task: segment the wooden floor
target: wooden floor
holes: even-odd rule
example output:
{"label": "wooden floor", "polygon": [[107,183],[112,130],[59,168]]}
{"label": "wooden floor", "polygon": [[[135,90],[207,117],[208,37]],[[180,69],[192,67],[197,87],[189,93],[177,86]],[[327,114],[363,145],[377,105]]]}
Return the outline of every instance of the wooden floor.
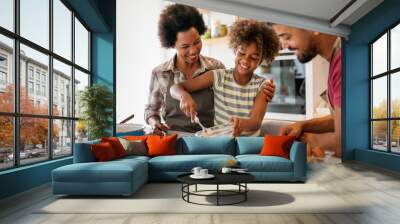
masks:
{"label": "wooden floor", "polygon": [[49,184],[0,202],[0,223],[25,223],[30,224],[71,223],[75,224],[79,223],[127,224],[131,223],[144,224],[208,224],[218,224],[222,223],[235,224],[243,223],[247,224],[260,223],[302,223],[306,224],[321,223],[359,223],[400,224],[400,175],[357,163],[349,163],[341,164],[334,160],[322,164],[318,163],[311,164],[307,182],[317,183],[349,202],[362,202],[366,204],[361,213],[353,214],[234,214],[121,214],[37,214],[32,211],[54,200]]}

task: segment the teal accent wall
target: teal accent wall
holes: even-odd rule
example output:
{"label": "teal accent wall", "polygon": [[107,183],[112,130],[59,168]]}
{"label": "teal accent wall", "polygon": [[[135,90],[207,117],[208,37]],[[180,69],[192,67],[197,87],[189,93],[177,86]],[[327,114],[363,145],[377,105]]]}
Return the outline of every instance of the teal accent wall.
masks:
{"label": "teal accent wall", "polygon": [[395,155],[391,153],[384,152],[374,151],[363,149],[356,149],[355,152],[355,160],[363,162],[373,166],[380,167],[394,171],[399,172],[400,172],[400,155]]}
{"label": "teal accent wall", "polygon": [[51,181],[51,171],[56,168],[62,166],[67,165],[72,163],[72,157],[64,158],[63,159],[48,161],[41,163],[26,166],[0,172],[0,199],[11,196],[18,193],[29,190],[30,189],[47,183]]}
{"label": "teal accent wall", "polygon": [[[92,33],[92,39],[91,37],[92,47],[92,64],[91,68],[92,74],[92,82],[93,84],[97,83],[107,85],[112,92],[114,96],[116,95],[115,86],[115,80],[114,69],[115,65],[114,60],[114,33]],[[113,116],[113,126],[109,128],[110,135],[115,135],[115,116]],[[115,105],[113,109],[115,115]],[[115,96],[114,101],[115,103]]]}
{"label": "teal accent wall", "polygon": [[[92,46],[91,55],[91,59],[92,83],[105,83],[115,94],[115,36],[116,0],[65,0],[79,16],[90,30],[92,32],[91,41]],[[2,199],[47,183],[51,181],[51,171],[56,168],[62,166],[67,165],[72,163],[72,157],[59,159],[12,169],[4,171],[0,171],[0,199]],[[110,132],[114,132],[115,128],[115,122],[112,128],[110,126]],[[115,113],[114,109],[113,121],[115,121]]]}
{"label": "teal accent wall", "polygon": [[80,17],[84,20],[88,27],[90,27],[92,31],[101,32],[111,32],[111,28],[110,25],[112,24],[107,23],[107,19],[108,19],[104,13],[101,9],[100,5],[105,4],[109,4],[115,2],[114,0],[109,0],[111,1],[105,0],[66,0],[67,3],[78,13]]}
{"label": "teal accent wall", "polygon": [[114,1],[102,0],[97,1],[97,6],[99,10],[103,16],[105,21],[109,28],[108,32],[92,31],[91,42],[92,47],[91,52],[91,56],[92,62],[91,66],[92,76],[92,84],[98,83],[103,84],[109,87],[113,94],[114,103],[113,110],[113,125],[108,129],[111,135],[115,136],[116,128],[116,70],[115,66],[116,62],[116,16],[116,2]]}
{"label": "teal accent wall", "polygon": [[369,87],[370,89],[369,76],[369,44],[381,34],[393,25],[400,22],[400,0],[386,0],[351,27],[351,33],[348,40],[343,44],[344,62],[344,74],[343,79],[344,91],[343,124],[344,128],[343,145],[343,160],[355,160],[381,167],[387,169],[399,171],[400,163],[400,156],[370,150],[370,124],[369,120],[370,102]]}
{"label": "teal accent wall", "polygon": [[91,38],[92,42],[92,69],[93,77],[92,79],[93,83],[99,83],[104,84],[112,89],[113,89],[114,78],[113,71],[114,73],[113,52],[114,49],[113,44],[114,39],[112,33],[93,33]]}

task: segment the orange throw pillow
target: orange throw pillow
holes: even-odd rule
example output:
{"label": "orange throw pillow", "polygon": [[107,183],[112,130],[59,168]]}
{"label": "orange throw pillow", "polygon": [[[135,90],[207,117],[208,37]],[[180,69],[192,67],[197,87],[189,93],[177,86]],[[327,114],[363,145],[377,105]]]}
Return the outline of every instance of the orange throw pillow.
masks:
{"label": "orange throw pillow", "polygon": [[283,157],[289,159],[289,157],[290,149],[296,137],[292,136],[279,136],[265,135],[264,138],[264,142],[263,147],[260,153],[260,155],[265,156],[278,156]]}
{"label": "orange throw pillow", "polygon": [[91,145],[91,149],[97,161],[101,161],[99,162],[105,161],[109,161],[117,158],[117,157],[113,148],[111,144],[107,142],[103,142],[98,144],[93,144]]}
{"label": "orange throw pillow", "polygon": [[110,143],[110,144],[114,150],[115,154],[117,157],[118,158],[125,157],[126,155],[126,151],[123,146],[120,142],[118,138],[114,137],[103,137],[101,140],[101,142],[106,142]]}
{"label": "orange throw pillow", "polygon": [[148,156],[155,157],[153,156],[170,155],[175,155],[176,153],[176,146],[177,134],[173,134],[175,135],[167,136],[155,136],[157,135],[148,136],[147,138]]}
{"label": "orange throw pillow", "polygon": [[135,140],[147,141],[145,140],[149,137],[147,136],[124,136],[121,138],[123,138],[130,141],[137,141]]}

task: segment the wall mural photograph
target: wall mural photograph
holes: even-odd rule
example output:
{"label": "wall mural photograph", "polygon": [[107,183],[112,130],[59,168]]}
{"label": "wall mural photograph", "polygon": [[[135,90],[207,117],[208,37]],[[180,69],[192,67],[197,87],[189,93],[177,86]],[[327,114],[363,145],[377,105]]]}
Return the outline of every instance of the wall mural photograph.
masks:
{"label": "wall mural photograph", "polygon": [[400,185],[400,0],[161,0],[137,1],[123,0],[0,0],[0,223],[202,223],[224,224],[229,223],[399,223]]}
{"label": "wall mural photograph", "polygon": [[[166,2],[153,9],[153,13],[159,15],[153,21],[154,25],[145,29],[151,38],[151,46],[160,46],[153,50],[151,62],[138,58],[132,60],[144,61],[136,69],[141,72],[136,76],[126,75],[117,80],[117,121],[122,121],[133,113],[135,117],[126,124],[119,124],[116,129],[121,132],[138,129],[144,126],[147,133],[162,135],[177,133],[181,136],[195,135],[206,136],[258,136],[271,135],[292,138],[307,144],[307,155],[310,162],[327,161],[340,162],[341,152],[341,38],[334,35],[222,13],[210,10],[172,3]],[[135,105],[129,104],[129,100],[125,96],[133,91],[143,97]],[[143,40],[137,36],[131,36],[135,41],[123,42],[126,47],[136,47],[135,43]],[[134,82],[133,78],[140,79],[141,83]],[[121,62],[121,70],[126,69]]]}

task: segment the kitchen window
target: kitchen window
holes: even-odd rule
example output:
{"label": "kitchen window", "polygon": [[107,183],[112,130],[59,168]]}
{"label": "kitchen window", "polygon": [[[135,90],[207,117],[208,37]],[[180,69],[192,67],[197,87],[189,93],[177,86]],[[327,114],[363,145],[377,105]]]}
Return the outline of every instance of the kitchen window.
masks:
{"label": "kitchen window", "polygon": [[299,62],[294,52],[281,52],[270,65],[263,63],[256,69],[256,74],[267,79],[273,79],[276,86],[275,95],[270,103],[269,102],[267,112],[290,114],[299,114],[306,115],[305,88],[305,65]]}

